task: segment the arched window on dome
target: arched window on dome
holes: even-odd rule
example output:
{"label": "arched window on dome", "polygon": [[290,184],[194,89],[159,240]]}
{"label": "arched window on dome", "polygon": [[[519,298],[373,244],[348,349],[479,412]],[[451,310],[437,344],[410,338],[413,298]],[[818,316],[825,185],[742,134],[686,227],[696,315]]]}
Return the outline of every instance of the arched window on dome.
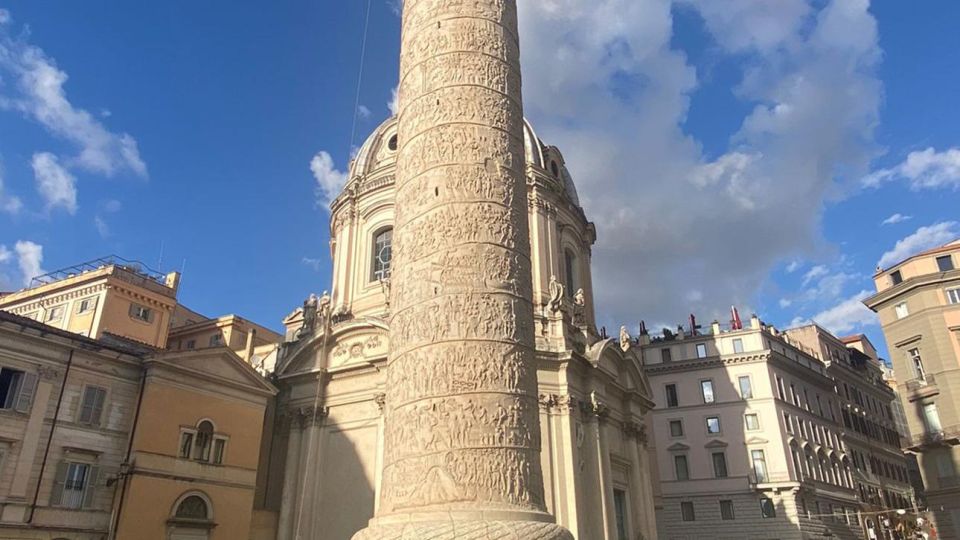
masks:
{"label": "arched window on dome", "polygon": [[392,245],[392,228],[388,227],[379,230],[374,234],[372,246],[371,267],[371,281],[381,281],[389,278],[391,271]]}
{"label": "arched window on dome", "polygon": [[571,249],[564,249],[564,281],[567,297],[573,297],[577,289],[576,284],[577,282],[576,257]]}

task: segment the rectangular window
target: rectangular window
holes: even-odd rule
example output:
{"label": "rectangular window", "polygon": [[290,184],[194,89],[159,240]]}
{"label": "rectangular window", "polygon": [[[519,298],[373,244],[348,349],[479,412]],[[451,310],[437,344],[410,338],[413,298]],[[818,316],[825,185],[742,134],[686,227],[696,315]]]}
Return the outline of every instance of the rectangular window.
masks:
{"label": "rectangular window", "polygon": [[719,417],[716,416],[706,417],[706,425],[708,434],[719,434],[721,431],[721,427]]}
{"label": "rectangular window", "polygon": [[940,272],[946,272],[950,271],[954,269],[953,261],[950,255],[944,255],[936,258],[937,265]]}
{"label": "rectangular window", "polygon": [[897,319],[902,319],[908,316],[909,312],[908,307],[906,302],[902,302],[895,306],[895,312]]}
{"label": "rectangular window", "polygon": [[671,408],[678,406],[678,395],[677,388],[675,384],[667,384],[665,387],[667,406]]}
{"label": "rectangular window", "polygon": [[734,505],[732,500],[720,500],[720,506],[721,516],[722,520],[735,520]]}
{"label": "rectangular window", "polygon": [[737,353],[743,353],[744,351],[743,342],[741,338],[736,338],[734,339],[733,340],[733,344],[734,352]]}
{"label": "rectangular window", "polygon": [[687,459],[685,455],[675,455],[674,459],[676,480],[689,480],[689,473]]}
{"label": "rectangular window", "polygon": [[779,400],[784,400],[786,399],[783,379],[779,376],[776,376],[776,381],[778,393]]}
{"label": "rectangular window", "polygon": [[681,502],[681,508],[682,520],[689,522],[695,521],[695,518],[693,502]]}
{"label": "rectangular window", "polygon": [[749,399],[753,398],[752,386],[750,376],[739,376],[738,380],[741,396],[744,399]]}
{"label": "rectangular window", "polygon": [[665,349],[661,349],[661,358],[662,362],[667,363],[671,361],[671,353],[669,348],[663,348]]}
{"label": "rectangular window", "polygon": [[95,303],[95,298],[87,298],[80,301],[78,305],[77,312],[79,314],[83,314],[93,310]]}
{"label": "rectangular window", "polygon": [[696,349],[697,357],[700,358],[704,358],[707,356],[707,352],[706,345],[701,343],[696,345]]}
{"label": "rectangular window", "polygon": [[784,424],[785,428],[788,433],[793,433],[793,426],[791,417],[789,413],[784,412],[783,415]]}
{"label": "rectangular window", "polygon": [[753,470],[757,483],[765,483],[768,478],[764,452],[763,450],[751,450],[751,457]]}
{"label": "rectangular window", "polygon": [[915,377],[920,380],[925,380],[925,372],[923,364],[921,355],[918,348],[914,348],[907,351],[911,359],[911,364],[913,368]]}
{"label": "rectangular window", "polygon": [[130,308],[129,313],[132,318],[140,320],[146,322],[151,322],[152,318],[152,310],[144,306],[139,305],[135,304],[131,304]]}
{"label": "rectangular window", "polygon": [[196,344],[195,340],[188,340],[186,343],[186,349],[194,349],[196,345]]}
{"label": "rectangular window", "polygon": [[182,432],[181,434],[179,456],[181,458],[190,459],[193,446],[194,434],[191,432]]}
{"label": "rectangular window", "polygon": [[901,272],[899,270],[892,272],[890,275],[893,286],[899,284],[903,281]]}
{"label": "rectangular window", "polygon": [[103,388],[94,386],[87,386],[84,390],[83,396],[78,419],[78,423],[96,426],[100,425],[105,400],[107,391]]}
{"label": "rectangular window", "polygon": [[683,426],[681,420],[671,420],[669,423],[670,427],[670,431],[671,437],[683,437]]}
{"label": "rectangular window", "polygon": [[10,409],[25,413],[29,412],[37,384],[37,375],[9,368],[1,368],[0,373],[0,409]]}
{"label": "rectangular window", "polygon": [[800,397],[798,393],[794,384],[790,384],[790,389],[792,401],[795,406],[800,407]]}
{"label": "rectangular window", "polygon": [[59,306],[55,306],[48,309],[46,316],[46,321],[53,321],[61,319],[63,316],[63,305]]}
{"label": "rectangular window", "polygon": [[713,464],[714,474],[716,478],[726,478],[728,475],[727,470],[727,466],[725,458],[725,454],[722,452],[716,452],[712,454],[712,460]]}
{"label": "rectangular window", "polygon": [[772,500],[768,498],[761,498],[760,503],[761,513],[763,518],[776,518],[776,512],[774,504]]}
{"label": "rectangular window", "polygon": [[928,403],[923,405],[924,420],[927,433],[937,433],[943,430],[942,428],[937,407],[935,403]]}
{"label": "rectangular window", "polygon": [[946,295],[948,303],[953,305],[960,304],[960,288],[955,288],[946,290]]}
{"label": "rectangular window", "polygon": [[209,342],[209,346],[212,347],[216,347],[221,345],[222,341],[222,335],[218,333],[211,336],[210,335]]}
{"label": "rectangular window", "polygon": [[614,492],[614,497],[615,515],[617,530],[617,540],[629,540],[628,536],[627,519],[627,507],[626,494],[623,490],[615,489]]}
{"label": "rectangular window", "polygon": [[213,464],[222,464],[223,462],[226,441],[220,438],[214,439],[213,458]]}
{"label": "rectangular window", "polygon": [[90,481],[90,465],[81,463],[62,463],[59,472],[63,474],[61,482],[55,481],[54,489],[55,493],[54,498],[59,500],[55,502],[55,506],[78,509],[84,506],[84,496]]}
{"label": "rectangular window", "polygon": [[750,413],[745,415],[745,423],[747,431],[755,431],[760,429],[758,417],[758,414],[754,413]]}
{"label": "rectangular window", "polygon": [[714,395],[713,384],[711,380],[704,380],[699,383],[701,384],[702,398],[704,403],[713,403],[715,400]]}

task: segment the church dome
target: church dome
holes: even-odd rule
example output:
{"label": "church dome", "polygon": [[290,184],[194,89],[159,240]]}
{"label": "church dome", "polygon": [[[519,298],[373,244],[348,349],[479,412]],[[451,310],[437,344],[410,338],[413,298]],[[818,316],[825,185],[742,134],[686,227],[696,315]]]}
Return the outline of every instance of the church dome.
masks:
{"label": "church dome", "polygon": [[[368,179],[373,179],[392,170],[396,162],[398,143],[397,135],[398,127],[398,117],[394,115],[379,125],[361,146],[350,165],[348,187]],[[544,145],[535,132],[531,124],[525,118],[524,123],[524,146],[526,163],[545,176],[553,177],[562,186],[565,193],[576,206],[580,205],[575,185],[560,152],[556,147]]]}

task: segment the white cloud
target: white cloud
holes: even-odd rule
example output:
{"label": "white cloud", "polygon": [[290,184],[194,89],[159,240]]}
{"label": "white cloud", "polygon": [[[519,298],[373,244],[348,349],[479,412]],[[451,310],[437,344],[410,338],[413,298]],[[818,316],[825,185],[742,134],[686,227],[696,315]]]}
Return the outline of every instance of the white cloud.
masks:
{"label": "white cloud", "polygon": [[398,88],[394,87],[391,91],[391,98],[387,105],[392,116],[398,114]]}
{"label": "white cloud", "polygon": [[311,258],[304,256],[301,261],[302,264],[309,267],[315,271],[319,271],[323,263],[322,259]]}
{"label": "white cloud", "polygon": [[17,260],[22,276],[24,286],[29,285],[33,278],[47,272],[41,268],[43,257],[43,246],[30,241],[17,241],[14,247],[17,256]]}
{"label": "white cloud", "polygon": [[0,9],[0,24],[5,24],[11,21],[13,19],[12,18],[9,11],[5,9],[1,8]]}
{"label": "white cloud", "polygon": [[829,331],[837,335],[842,335],[863,327],[877,324],[876,314],[864,305],[862,301],[873,294],[870,290],[862,290],[851,297],[845,299],[836,305],[818,313],[809,319],[795,318],[789,326],[796,327],[815,322]]}
{"label": "white cloud", "polygon": [[0,167],[0,211],[12,214],[17,214],[22,208],[22,202],[17,196],[7,195],[5,192],[4,179],[4,172],[2,167]]}
{"label": "white cloud", "polygon": [[792,273],[799,269],[801,265],[802,264],[798,261],[794,260],[789,263],[786,268],[786,272],[788,273]]}
{"label": "white cloud", "polygon": [[[129,171],[139,176],[147,176],[146,166],[140,156],[136,141],[127,133],[112,133],[89,112],[72,104],[67,97],[64,87],[68,77],[42,49],[26,42],[25,38],[12,36],[7,30],[9,25],[0,25],[0,75],[8,73],[15,82],[16,93],[11,96],[0,95],[0,109],[13,109],[36,121],[52,133],[75,144],[79,149],[79,154],[69,162],[80,168],[110,176],[122,171]],[[1,90],[13,90],[10,86]]]}
{"label": "white cloud", "polygon": [[781,298],[778,303],[781,309],[782,308],[786,308],[791,306],[793,302],[789,299],[785,298]]}
{"label": "white cloud", "polygon": [[109,226],[106,222],[101,216],[98,215],[94,217],[94,225],[99,235],[103,240],[110,236],[110,230]]}
{"label": "white cloud", "polygon": [[370,118],[372,113],[369,108],[361,104],[362,105],[358,105],[357,112],[359,118],[365,120]]}
{"label": "white cloud", "polygon": [[912,216],[900,214],[901,213],[895,213],[881,222],[882,225],[896,224],[904,222],[912,219]]}
{"label": "white cloud", "polygon": [[960,148],[950,148],[942,152],[937,152],[933,147],[929,147],[924,150],[911,152],[903,162],[889,169],[882,169],[875,171],[863,178],[862,184],[867,187],[877,187],[886,181],[901,179],[908,182],[913,190],[947,188],[960,189]]}
{"label": "white cloud", "polygon": [[76,178],[61,165],[55,155],[45,152],[33,154],[31,165],[33,169],[37,189],[45,201],[47,211],[62,206],[69,214],[75,214],[77,207],[77,201]]}
{"label": "white cloud", "polygon": [[310,168],[317,183],[317,195],[322,205],[327,206],[340,192],[347,180],[347,173],[337,170],[334,165],[332,157],[325,151],[319,151],[312,159],[310,163]]}
{"label": "white cloud", "polygon": [[826,266],[822,265],[818,265],[813,267],[805,273],[802,279],[802,286],[805,287],[814,279],[824,276],[826,276],[829,272]]}
{"label": "white cloud", "polygon": [[0,243],[0,263],[4,263],[10,261],[12,258],[12,252],[4,245]]}
{"label": "white cloud", "polygon": [[911,256],[926,250],[946,244],[960,236],[960,223],[953,221],[946,221],[927,226],[921,227],[908,236],[896,242],[894,247],[882,255],[878,263],[878,267],[885,268],[898,263]]}
{"label": "white cloud", "polygon": [[[681,320],[692,310],[702,319],[725,318],[726,306],[751,302],[774,267],[809,253],[820,243],[820,216],[823,205],[865,174],[876,151],[873,132],[878,123],[882,88],[876,72],[880,56],[876,24],[865,0],[785,0],[774,7],[766,0],[709,1],[691,0],[678,6],[697,11],[716,44],[710,54],[741,65],[744,77],[732,93],[750,109],[720,155],[708,155],[686,125],[689,104],[698,89],[697,71],[683,51],[674,48],[675,3],[668,0],[555,0],[518,3],[523,41],[537,46],[523,48],[524,110],[543,139],[563,151],[588,217],[596,222],[599,237],[593,253],[597,309],[611,320]],[[702,300],[693,302],[682,293],[693,283],[704,283]]]}

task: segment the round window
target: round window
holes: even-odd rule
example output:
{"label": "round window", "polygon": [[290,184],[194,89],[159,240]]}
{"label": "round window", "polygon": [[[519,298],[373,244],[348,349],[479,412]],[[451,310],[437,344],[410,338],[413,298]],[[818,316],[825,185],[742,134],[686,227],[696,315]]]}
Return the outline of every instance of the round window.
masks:
{"label": "round window", "polygon": [[388,142],[388,146],[389,150],[394,151],[398,150],[397,149],[398,143],[398,139],[397,135],[393,135],[389,140]]}

